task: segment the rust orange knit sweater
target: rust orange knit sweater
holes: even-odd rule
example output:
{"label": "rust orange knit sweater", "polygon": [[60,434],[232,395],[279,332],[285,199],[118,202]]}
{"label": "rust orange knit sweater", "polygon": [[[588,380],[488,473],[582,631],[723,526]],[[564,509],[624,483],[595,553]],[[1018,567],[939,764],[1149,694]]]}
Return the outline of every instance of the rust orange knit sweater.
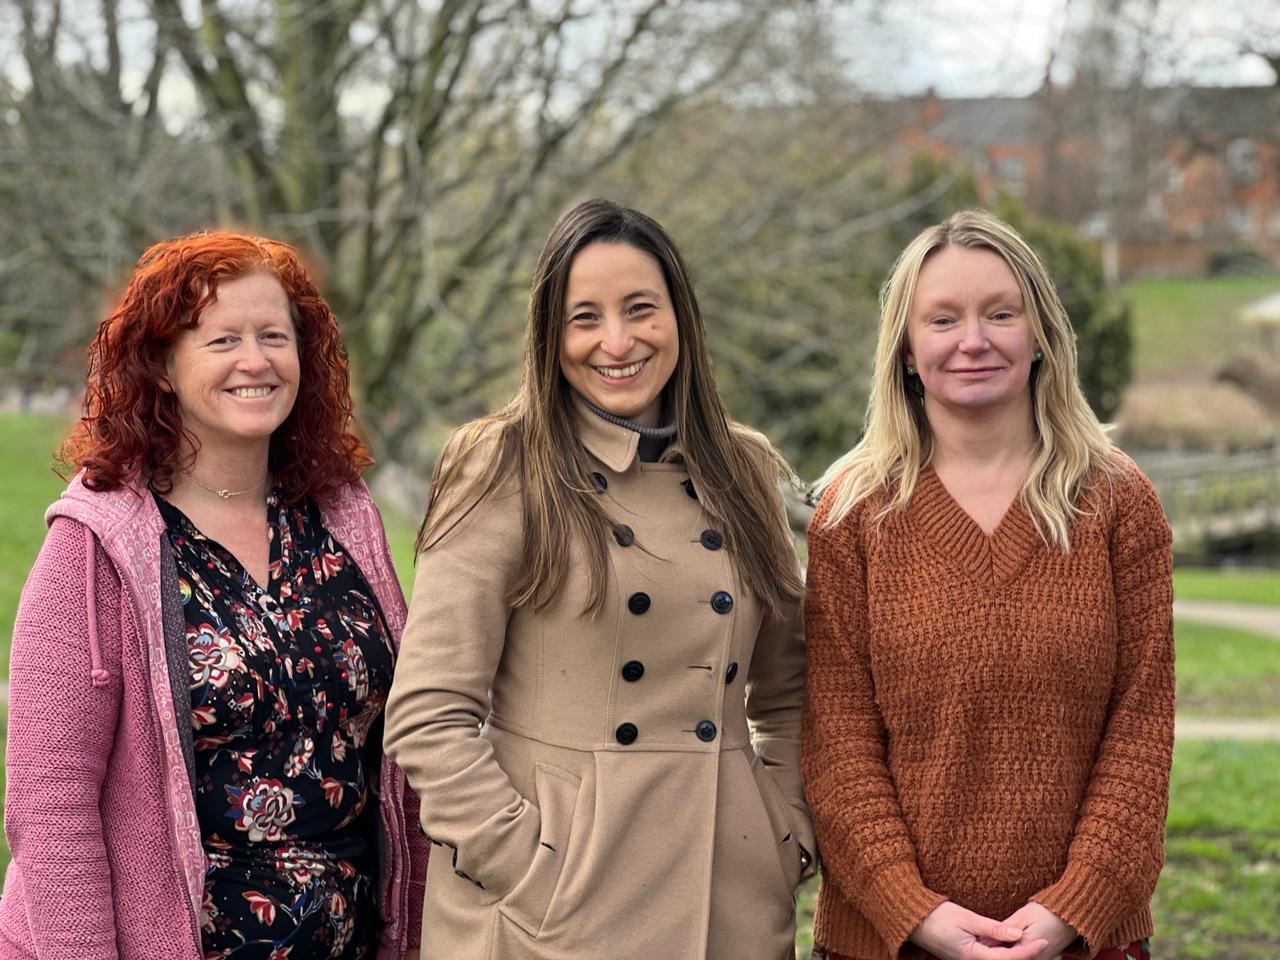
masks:
{"label": "rust orange knit sweater", "polygon": [[1000,921],[1033,899],[1073,925],[1086,940],[1074,946],[1086,955],[1151,934],[1149,900],[1161,868],[1174,713],[1170,532],[1153,488],[1125,457],[1118,477],[1096,480],[1084,495],[1068,555],[1045,545],[1019,502],[988,537],[955,502],[932,470],[925,471],[908,506],[875,523],[880,500],[865,501],[834,529],[824,529],[831,498],[823,497],[810,528],[806,620],[809,673],[803,737],[803,773],[824,863],[814,940],[830,950],[865,960],[925,957],[906,937],[934,907],[946,898]]}

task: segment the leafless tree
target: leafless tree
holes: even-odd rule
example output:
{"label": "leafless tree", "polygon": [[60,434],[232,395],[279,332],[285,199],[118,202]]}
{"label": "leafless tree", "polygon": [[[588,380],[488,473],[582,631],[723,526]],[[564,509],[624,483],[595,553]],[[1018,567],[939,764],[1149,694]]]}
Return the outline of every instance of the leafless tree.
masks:
{"label": "leafless tree", "polygon": [[[54,258],[79,295],[116,279],[148,239],[214,221],[241,223],[294,240],[313,255],[345,328],[366,421],[380,454],[411,455],[421,410],[484,396],[510,369],[509,344],[530,252],[556,212],[590,186],[603,168],[685,105],[760,83],[764,52],[809,5],[768,0],[614,0],[273,0],[250,4],[228,0],[0,0],[0,21],[23,69],[6,77],[7,111],[3,145],[11,166],[0,187],[8,209],[6,253],[16,271],[23,257]],[[32,298],[14,291],[12,309],[33,312]],[[45,307],[51,321],[68,306],[56,298]],[[177,106],[161,109],[167,90]]]}

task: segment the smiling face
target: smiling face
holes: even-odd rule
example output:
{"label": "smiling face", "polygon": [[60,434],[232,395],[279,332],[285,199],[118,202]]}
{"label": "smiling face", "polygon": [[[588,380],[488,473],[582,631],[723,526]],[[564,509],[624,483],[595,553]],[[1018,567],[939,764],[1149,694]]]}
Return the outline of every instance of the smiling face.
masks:
{"label": "smiling face", "polygon": [[915,367],[924,389],[927,403],[939,403],[952,408],[978,410],[1012,402],[1030,402],[1029,381],[1036,343],[1019,285],[1011,268],[999,254],[984,248],[945,246],[931,254],[920,269],[907,321],[905,362]]}
{"label": "smiling face", "polygon": [[567,280],[564,323],[559,354],[560,369],[572,388],[599,408],[645,426],[657,426],[661,415],[661,393],[675,369],[680,351],[676,317],[661,266],[653,256],[627,243],[593,242],[582,248],[573,258]]}
{"label": "smiling face", "polygon": [[299,359],[296,332],[291,316],[289,301],[280,283],[270,273],[253,273],[218,284],[216,300],[201,313],[196,327],[182,331],[173,344],[166,365],[168,386],[177,398],[184,428],[193,434],[203,448],[265,444],[292,411],[299,385]]}

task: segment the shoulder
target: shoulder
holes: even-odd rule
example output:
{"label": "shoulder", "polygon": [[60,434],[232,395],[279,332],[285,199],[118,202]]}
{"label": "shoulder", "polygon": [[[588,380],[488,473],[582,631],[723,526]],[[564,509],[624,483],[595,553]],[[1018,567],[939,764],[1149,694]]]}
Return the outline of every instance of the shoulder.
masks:
{"label": "shoulder", "polygon": [[[79,520],[69,516],[57,515],[52,518],[40,554],[38,563],[42,563],[47,559],[57,560],[60,566],[72,566],[78,563],[82,572],[90,550],[100,551],[101,547],[91,527]],[[33,568],[33,578],[36,572]]]}
{"label": "shoulder", "polygon": [[762,469],[773,470],[780,474],[787,469],[785,460],[763,432],[731,420],[729,424],[731,438],[735,446],[748,458]]}
{"label": "shoulder", "polygon": [[493,417],[486,417],[460,426],[449,435],[440,453],[433,476],[433,485],[440,483],[442,479],[478,479],[496,467],[504,452],[514,441],[514,427]]}
{"label": "shoulder", "polygon": [[342,531],[346,531],[349,537],[351,527],[377,531],[381,535],[383,527],[381,514],[365,481],[361,477],[343,484],[330,498],[316,501],[309,498],[303,501],[302,506],[319,517],[322,524],[342,538]]}
{"label": "shoulder", "polygon": [[505,528],[520,528],[516,518],[522,508],[519,494],[521,487],[520,465],[512,426],[487,418],[458,427],[448,438],[433,471],[427,516],[420,536],[422,545],[434,546],[456,530],[460,531],[478,524],[498,524]]}
{"label": "shoulder", "polygon": [[24,607],[44,597],[61,607],[71,597],[84,594],[89,587],[89,577],[93,577],[95,590],[100,593],[104,588],[118,587],[120,578],[113,562],[91,527],[77,519],[67,516],[54,516],[51,521],[49,529],[23,590],[22,600]]}
{"label": "shoulder", "polygon": [[1086,484],[1087,496],[1106,512],[1117,520],[1134,513],[1163,519],[1164,515],[1156,489],[1150,480],[1130,457],[1118,448],[1113,447],[1104,466],[1094,468]]}
{"label": "shoulder", "polygon": [[794,489],[799,489],[800,483],[792,467],[764,433],[734,421],[729,421],[730,439],[738,459],[739,469],[747,469],[755,473],[758,480],[766,486],[776,488],[778,503],[786,503],[783,491],[784,486],[790,486]]}
{"label": "shoulder", "polygon": [[1118,449],[1112,449],[1105,464],[1092,470],[1080,499],[1081,509],[1073,531],[1073,550],[1076,543],[1083,547],[1089,544],[1111,551],[1128,552],[1137,549],[1168,549],[1172,540],[1172,531],[1155,487],[1133,460]]}
{"label": "shoulder", "polygon": [[358,478],[342,485],[334,494],[330,504],[323,501],[313,501],[309,498],[303,501],[309,505],[313,504],[317,507],[324,508],[335,506],[347,509],[364,510],[376,509],[369,489],[363,478]]}
{"label": "shoulder", "polygon": [[729,426],[731,435],[737,443],[742,444],[745,448],[753,450],[759,455],[768,455],[774,452],[773,446],[765,434],[761,431],[736,421],[730,421]]}
{"label": "shoulder", "polygon": [[128,484],[109,490],[95,490],[83,485],[83,474],[77,474],[59,497],[47,510],[45,516],[46,523],[51,524],[58,517],[70,518],[92,529],[99,538],[105,541],[120,536],[128,537],[143,527],[163,524],[151,493],[139,484]]}
{"label": "shoulder", "polygon": [[878,489],[847,504],[849,477],[840,474],[822,489],[809,528],[808,538],[821,537],[836,537],[861,539],[869,533],[876,533],[882,524],[892,520],[884,514],[892,499],[896,485]]}
{"label": "shoulder", "polygon": [[837,515],[839,492],[837,485],[833,484],[824,490],[817,503],[807,528],[806,538],[810,568],[820,565],[824,557],[831,557],[849,550],[860,552],[866,525],[866,500],[856,503],[841,516]]}

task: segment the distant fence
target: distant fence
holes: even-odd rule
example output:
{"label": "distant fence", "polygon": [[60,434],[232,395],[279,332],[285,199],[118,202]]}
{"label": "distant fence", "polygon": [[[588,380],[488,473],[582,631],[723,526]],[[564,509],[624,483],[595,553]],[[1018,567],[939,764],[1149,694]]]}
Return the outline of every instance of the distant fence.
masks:
{"label": "distant fence", "polygon": [[1228,455],[1183,466],[1165,466],[1147,471],[1156,487],[1173,530],[1175,551],[1184,553],[1202,551],[1211,547],[1246,542],[1270,533],[1280,532],[1280,451]]}

